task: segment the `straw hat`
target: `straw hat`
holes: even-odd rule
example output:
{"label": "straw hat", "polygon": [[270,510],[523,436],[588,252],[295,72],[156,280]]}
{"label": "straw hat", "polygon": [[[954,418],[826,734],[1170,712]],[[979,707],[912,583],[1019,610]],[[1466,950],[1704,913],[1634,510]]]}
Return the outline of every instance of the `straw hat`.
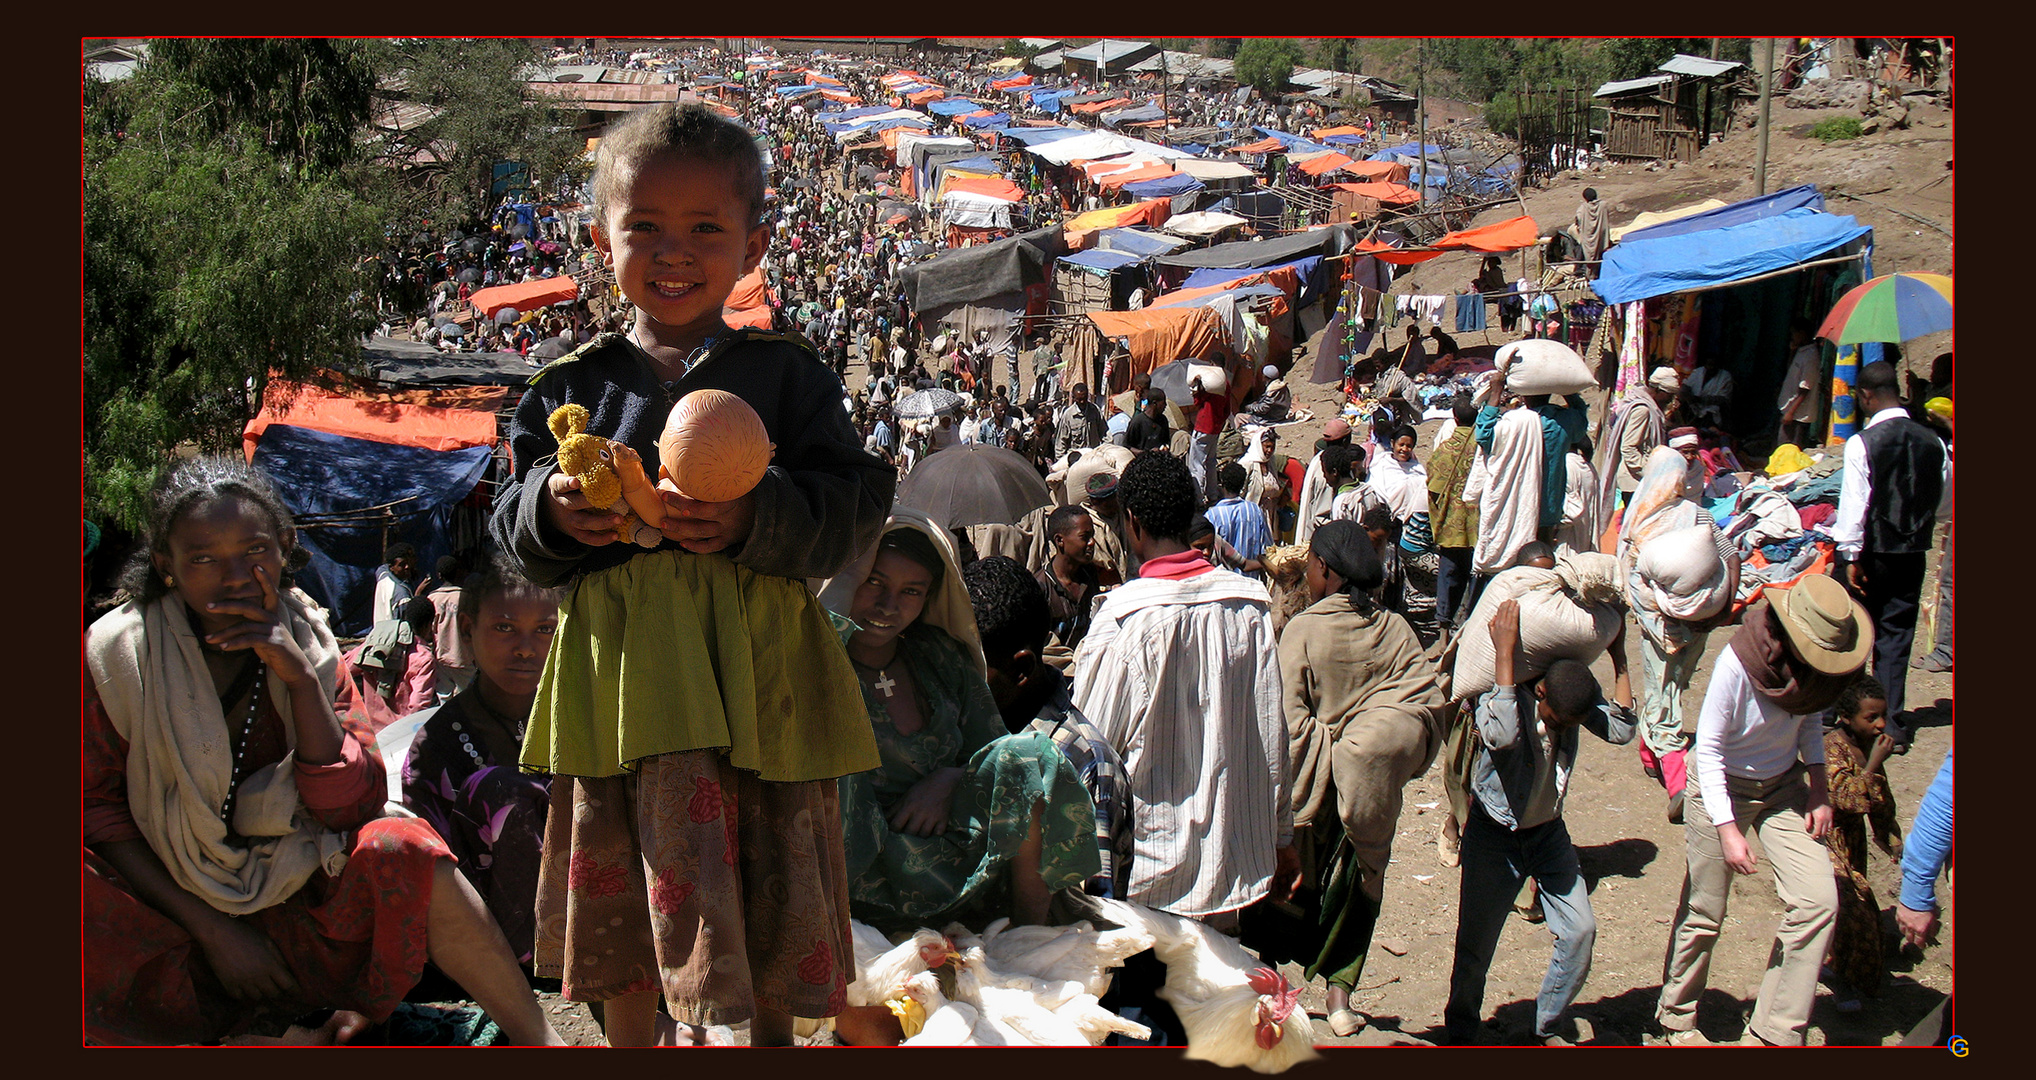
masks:
{"label": "straw hat", "polygon": [[1784,631],[1795,652],[1814,669],[1825,674],[1846,675],[1862,669],[1874,644],[1874,630],[1866,611],[1834,578],[1814,574],[1793,587],[1767,590]]}

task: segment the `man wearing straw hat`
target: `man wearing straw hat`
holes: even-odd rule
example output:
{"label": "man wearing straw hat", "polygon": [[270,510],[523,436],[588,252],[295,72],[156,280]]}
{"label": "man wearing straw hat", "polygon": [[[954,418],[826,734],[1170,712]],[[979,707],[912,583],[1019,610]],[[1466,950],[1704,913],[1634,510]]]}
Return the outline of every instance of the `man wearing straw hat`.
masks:
{"label": "man wearing straw hat", "polygon": [[1819,841],[1832,827],[1819,713],[1831,707],[1872,651],[1876,635],[1864,609],[1833,579],[1819,574],[1787,589],[1769,589],[1769,600],[1754,606],[1715,666],[1700,715],[1694,751],[1695,781],[1685,792],[1686,876],[1672,932],[1656,1017],[1671,1046],[1710,1042],[1694,1025],[1719,930],[1725,919],[1733,872],[1752,875],[1759,867],[1746,835],[1757,832],[1785,908],[1744,1041],[1749,1044],[1802,1045],[1835,917],[1837,897],[1828,855]]}

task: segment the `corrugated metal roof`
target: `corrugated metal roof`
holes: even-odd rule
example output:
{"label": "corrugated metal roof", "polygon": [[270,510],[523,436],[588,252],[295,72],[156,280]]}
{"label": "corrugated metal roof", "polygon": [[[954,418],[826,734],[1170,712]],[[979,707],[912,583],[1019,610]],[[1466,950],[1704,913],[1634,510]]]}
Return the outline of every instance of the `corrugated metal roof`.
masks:
{"label": "corrugated metal roof", "polygon": [[1737,62],[1721,61],[1681,54],[1677,54],[1668,61],[1660,65],[1657,71],[1706,78],[1724,74],[1744,65]]}
{"label": "corrugated metal roof", "polygon": [[1019,38],[1019,44],[1044,51],[1062,46],[1064,42],[1060,39],[1038,38]]}
{"label": "corrugated metal roof", "polygon": [[1066,59],[1075,59],[1106,64],[1151,47],[1151,42],[1128,41],[1105,39],[1076,49],[1064,50],[1063,54]]}
{"label": "corrugated metal roof", "polygon": [[1673,81],[1674,76],[1669,74],[1656,74],[1630,80],[1609,82],[1599,87],[1594,93],[1594,97],[1615,96],[1656,86],[1665,85]]}
{"label": "corrugated metal roof", "polygon": [[1127,70],[1137,72],[1159,72],[1164,67],[1165,73],[1175,76],[1188,77],[1228,77],[1233,73],[1234,65],[1231,60],[1208,57],[1193,53],[1168,50],[1163,51],[1130,66]]}
{"label": "corrugated metal roof", "polygon": [[534,82],[527,85],[536,92],[560,98],[579,100],[587,109],[604,110],[632,107],[646,103],[678,101],[685,88],[675,83],[585,83]]}

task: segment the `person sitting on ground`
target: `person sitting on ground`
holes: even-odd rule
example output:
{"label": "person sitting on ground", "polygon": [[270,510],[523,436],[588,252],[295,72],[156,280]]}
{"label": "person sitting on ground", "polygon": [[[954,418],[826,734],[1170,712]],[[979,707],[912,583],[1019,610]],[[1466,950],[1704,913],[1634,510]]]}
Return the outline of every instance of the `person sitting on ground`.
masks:
{"label": "person sitting on ground", "polygon": [[1243,408],[1247,415],[1264,424],[1277,424],[1288,420],[1292,413],[1292,391],[1276,365],[1266,364],[1261,373],[1264,380],[1257,396]]}
{"label": "person sitting on ground", "polygon": [[496,561],[470,575],[463,589],[456,632],[473,659],[476,671],[472,684],[446,703],[407,716],[381,731],[377,742],[389,770],[391,797],[432,825],[458,860],[460,872],[479,894],[526,969],[531,962],[536,933],[535,906],[541,862],[541,848],[551,795],[548,777],[525,773],[518,766],[524,731],[558,619],[559,591],[537,588],[509,563]]}
{"label": "person sitting on ground", "polygon": [[1534,877],[1556,946],[1534,1008],[1533,1035],[1547,1045],[1565,1045],[1570,1040],[1557,1026],[1588,976],[1596,928],[1586,883],[1561,811],[1575,763],[1582,727],[1614,746],[1630,742],[1635,730],[1622,627],[1608,649],[1615,675],[1613,702],[1606,704],[1590,667],[1571,659],[1556,660],[1541,677],[1521,686],[1515,679],[1521,638],[1519,601],[1507,600],[1496,608],[1490,629],[1494,651],[1494,688],[1477,698],[1474,721],[1479,742],[1473,767],[1469,818],[1462,831],[1460,904],[1445,1026],[1451,1044],[1476,1044],[1487,976],[1514,897],[1525,877]]}
{"label": "person sitting on ground", "polygon": [[1460,355],[1457,341],[1442,329],[1439,323],[1429,329],[1428,337],[1434,342],[1433,350],[1435,355],[1431,365],[1446,365],[1454,361]]}
{"label": "person sitting on ground", "polygon": [[972,564],[963,572],[988,665],[987,680],[1008,731],[1029,732],[1051,738],[1081,780],[1094,805],[1100,868],[1083,886],[1092,895],[1115,896],[1116,870],[1129,865],[1132,849],[1123,761],[1097,728],[1072,705],[1070,680],[1043,659],[1048,638],[1046,595],[1015,559],[991,555]]}
{"label": "person sitting on ground", "polygon": [[339,648],[324,620],[307,610],[280,577],[297,540],[291,516],[264,476],[236,455],[196,458],[167,471],[151,494],[147,528],[125,585],[132,599],[93,623],[86,635],[83,715],[82,981],[84,1033],[93,1042],[140,1045],[209,1042],[246,1031],[260,1019],[341,1010],[320,1034],[337,1039],[393,1014],[429,959],[460,983],[515,1042],[561,1044],[481,900],[458,873],[443,841],[421,820],[382,817],[387,787],[373,735],[358,718],[334,713]]}
{"label": "person sitting on ground", "polygon": [[1052,891],[1078,887],[1099,870],[1093,806],[1079,778],[1049,738],[1007,732],[986,677],[987,669],[952,540],[946,531],[915,510],[896,508],[874,550],[823,590],[822,599],[844,620],[838,626],[859,682],[884,763],[877,769],[842,778],[839,789],[852,913],[882,930],[1009,915],[1020,925],[1043,923]]}

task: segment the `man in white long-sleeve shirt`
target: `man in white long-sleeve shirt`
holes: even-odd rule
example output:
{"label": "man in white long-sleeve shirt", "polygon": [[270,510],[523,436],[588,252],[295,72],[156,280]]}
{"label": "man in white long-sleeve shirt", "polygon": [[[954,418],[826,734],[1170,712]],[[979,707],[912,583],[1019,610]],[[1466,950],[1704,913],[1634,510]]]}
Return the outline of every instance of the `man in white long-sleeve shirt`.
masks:
{"label": "man in white long-sleeve shirt", "polygon": [[1701,712],[1694,750],[1695,781],[1685,792],[1686,877],[1676,914],[1656,1017],[1671,1044],[1707,1043],[1695,1026],[1698,1001],[1705,990],[1710,958],[1727,911],[1732,873],[1753,874],[1759,865],[1746,836],[1757,831],[1785,910],[1744,1041],[1778,1045],[1802,1045],[1836,914],[1837,894],[1828,854],[1819,841],[1832,825],[1818,712],[1832,705],[1872,650],[1873,632],[1863,609],[1830,577],[1814,576],[1791,588],[1769,590],[1770,600],[1748,610],[1745,624],[1716,662]]}
{"label": "man in white long-sleeve shirt", "polygon": [[1073,671],[1075,706],[1102,731],[1126,764],[1135,842],[1128,873],[1120,867],[1120,897],[1234,932],[1237,912],[1268,894],[1288,898],[1299,874],[1288,785],[1288,739],[1268,594],[1259,582],[1215,568],[1183,539],[1198,502],[1186,465],[1164,452],[1141,454],[1124,469],[1116,491],[1140,577],[1106,594],[1077,655]]}
{"label": "man in white long-sleeve shirt", "polygon": [[1900,406],[1895,367],[1883,361],[1861,367],[1854,388],[1859,410],[1870,417],[1862,431],[1846,440],[1843,453],[1844,471],[1832,535],[1847,582],[1863,602],[1877,633],[1873,672],[1886,692],[1888,734],[1905,750],[1912,736],[1903,716],[1905,685],[1928,555],[1937,518],[1950,512],[1952,460],[1941,440]]}

